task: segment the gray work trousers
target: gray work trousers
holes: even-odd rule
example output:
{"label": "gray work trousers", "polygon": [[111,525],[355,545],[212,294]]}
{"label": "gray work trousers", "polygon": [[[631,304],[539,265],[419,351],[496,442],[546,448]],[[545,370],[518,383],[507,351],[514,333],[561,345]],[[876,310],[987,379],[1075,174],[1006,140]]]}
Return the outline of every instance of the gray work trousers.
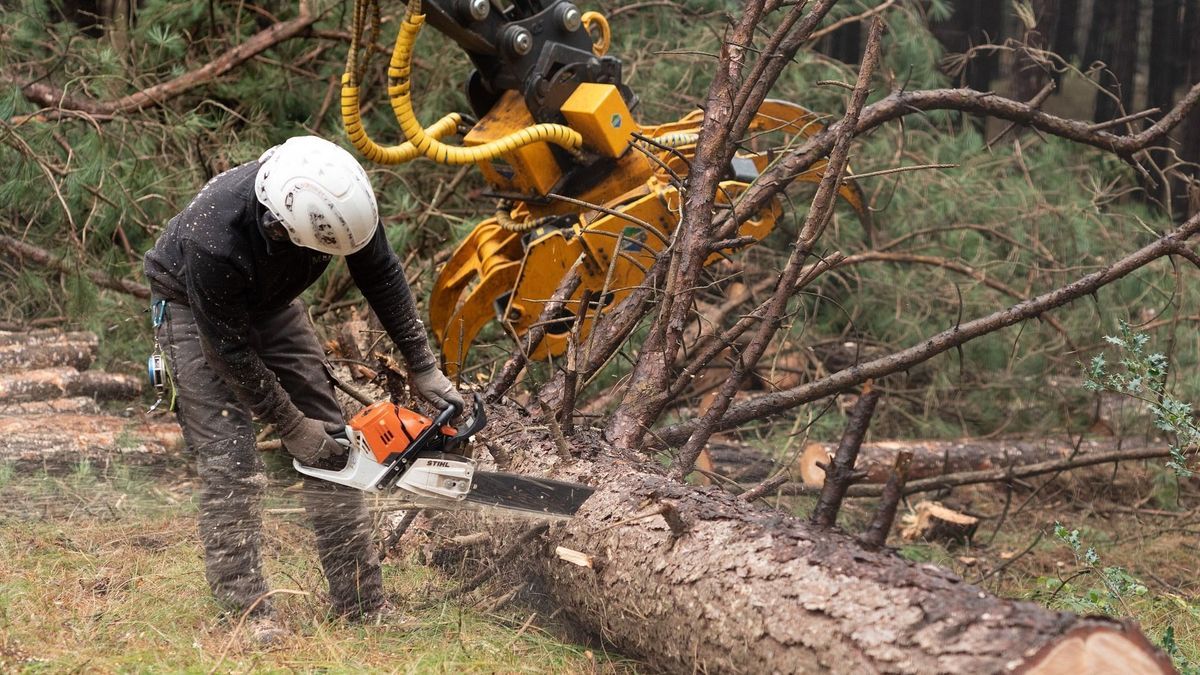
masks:
{"label": "gray work trousers", "polygon": [[[255,445],[255,431],[248,406],[238,400],[213,363],[219,365],[200,336],[193,313],[187,305],[168,303],[166,316],[156,331],[176,390],[177,412],[186,444],[195,457],[199,482],[199,532],[205,551],[206,578],[216,598],[229,610],[239,612],[247,610],[269,590],[262,569],[261,496],[266,480]],[[369,516],[361,493],[355,489],[305,477],[302,503],[315,534],[318,554],[327,579],[334,612],[353,616],[377,608],[384,602],[380,564],[373,542]],[[343,413],[334,396],[322,349],[302,305],[298,300],[278,312],[257,318],[249,337],[252,346],[305,416],[327,422],[344,424]],[[254,616],[271,613],[270,600],[263,598],[253,610]]]}

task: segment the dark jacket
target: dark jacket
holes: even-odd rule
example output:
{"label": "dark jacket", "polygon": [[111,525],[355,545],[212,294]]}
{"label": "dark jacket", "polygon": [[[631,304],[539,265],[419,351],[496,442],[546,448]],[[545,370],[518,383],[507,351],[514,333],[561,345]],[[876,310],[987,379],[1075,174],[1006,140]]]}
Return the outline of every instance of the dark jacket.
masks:
{"label": "dark jacket", "polygon": [[[259,222],[267,212],[255,196],[254,185],[259,162],[255,161],[225,172],[211,179],[183,211],[172,219],[152,249],[145,254],[144,267],[154,296],[190,306],[209,351],[223,363],[213,363],[259,417],[280,426],[294,422],[298,413],[276,380],[249,345],[247,328],[257,316],[281,310],[321,276],[331,256],[287,242],[272,241],[263,234]],[[435,362],[400,262],[386,240],[383,228],[378,227],[372,240],[363,249],[345,258],[350,274],[414,373],[434,366]]]}

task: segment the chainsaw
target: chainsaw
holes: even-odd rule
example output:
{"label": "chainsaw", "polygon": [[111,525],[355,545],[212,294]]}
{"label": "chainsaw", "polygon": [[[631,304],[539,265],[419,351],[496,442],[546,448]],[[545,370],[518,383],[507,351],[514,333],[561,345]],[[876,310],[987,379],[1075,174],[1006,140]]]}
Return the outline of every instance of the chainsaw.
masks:
{"label": "chainsaw", "polygon": [[497,510],[551,518],[570,518],[595,490],[582,484],[477,469],[474,459],[455,453],[487,424],[482,398],[475,394],[473,415],[458,429],[449,424],[460,412],[457,406],[450,405],[432,419],[413,410],[385,401],[377,402],[365,408],[353,417],[342,432],[333,437],[347,449],[345,466],[338,470],[305,465],[293,459],[295,469],[305,475],[371,493],[383,493],[411,503],[413,508]]}

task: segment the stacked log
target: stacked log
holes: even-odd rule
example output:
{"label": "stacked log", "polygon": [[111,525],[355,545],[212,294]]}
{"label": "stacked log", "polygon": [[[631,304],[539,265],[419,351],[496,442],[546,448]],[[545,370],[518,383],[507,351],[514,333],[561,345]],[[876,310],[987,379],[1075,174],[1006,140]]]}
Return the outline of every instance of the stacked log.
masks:
{"label": "stacked log", "polygon": [[139,416],[129,417],[104,413],[99,402],[136,401],[141,397],[142,381],[134,376],[89,369],[95,362],[100,341],[94,333],[38,330],[25,332],[0,332],[0,461],[9,462],[77,463],[84,460],[106,462],[119,456],[123,461],[151,462],[181,447],[181,432],[174,422],[149,422]]}

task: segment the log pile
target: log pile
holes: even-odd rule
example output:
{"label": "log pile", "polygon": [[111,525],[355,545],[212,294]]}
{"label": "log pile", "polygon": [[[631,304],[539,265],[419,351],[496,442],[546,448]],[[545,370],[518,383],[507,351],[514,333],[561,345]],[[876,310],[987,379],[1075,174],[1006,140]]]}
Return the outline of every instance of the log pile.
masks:
{"label": "log pile", "polygon": [[123,461],[152,462],[181,447],[181,432],[174,422],[149,422],[139,416],[127,417],[105,413],[99,402],[131,402],[140,400],[142,384],[138,377],[89,369],[96,359],[100,339],[93,333],[38,330],[25,332],[0,332],[0,462],[77,463],[83,460],[105,462],[119,456]]}

